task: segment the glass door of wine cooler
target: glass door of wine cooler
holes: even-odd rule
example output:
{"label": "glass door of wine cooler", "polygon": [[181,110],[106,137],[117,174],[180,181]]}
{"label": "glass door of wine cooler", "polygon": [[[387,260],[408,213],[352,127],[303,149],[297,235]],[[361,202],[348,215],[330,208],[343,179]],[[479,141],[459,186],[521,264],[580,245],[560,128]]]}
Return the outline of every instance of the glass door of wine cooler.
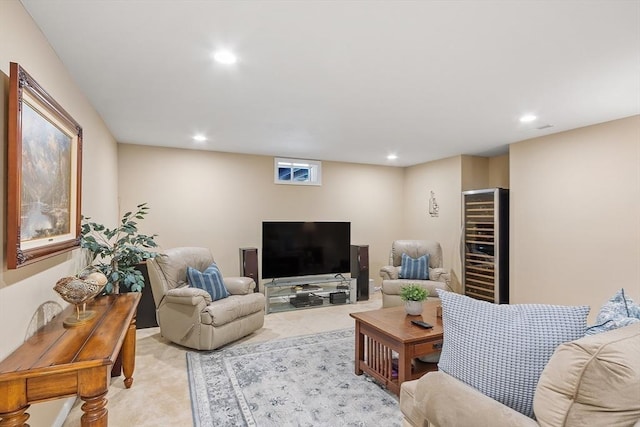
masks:
{"label": "glass door of wine cooler", "polygon": [[463,193],[463,219],[464,223],[463,268],[463,285],[465,295],[490,302],[501,303],[508,303],[508,239],[508,190],[497,188],[493,189],[468,191]]}

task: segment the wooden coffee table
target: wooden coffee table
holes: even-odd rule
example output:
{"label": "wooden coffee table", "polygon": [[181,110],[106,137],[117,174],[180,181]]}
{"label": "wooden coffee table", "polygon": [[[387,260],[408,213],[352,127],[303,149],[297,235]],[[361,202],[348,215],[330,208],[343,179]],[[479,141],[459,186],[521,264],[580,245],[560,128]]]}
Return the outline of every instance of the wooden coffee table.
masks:
{"label": "wooden coffee table", "polygon": [[[442,319],[436,315],[436,307],[440,305],[440,299],[433,299],[425,302],[422,315],[416,316],[407,316],[403,306],[353,313],[349,315],[355,319],[355,375],[360,375],[364,372],[383,384],[388,389],[398,396],[402,382],[419,378],[427,372],[437,370],[437,364],[422,362],[416,358],[439,352],[442,348],[443,336]],[[412,324],[410,320],[422,320],[433,325],[433,329],[426,329]]]}

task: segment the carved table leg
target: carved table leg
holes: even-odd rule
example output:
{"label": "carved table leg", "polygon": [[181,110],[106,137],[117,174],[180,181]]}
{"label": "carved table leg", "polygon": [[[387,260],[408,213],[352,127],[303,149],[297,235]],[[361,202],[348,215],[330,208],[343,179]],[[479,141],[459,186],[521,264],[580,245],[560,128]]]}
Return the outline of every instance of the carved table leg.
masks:
{"label": "carved table leg", "polygon": [[95,397],[82,397],[84,402],[81,408],[84,413],[81,418],[81,427],[107,427],[108,423],[108,411],[106,407],[107,403],[107,399],[105,398],[107,391]]}
{"label": "carved table leg", "polygon": [[12,427],[23,426],[28,427],[27,421],[30,415],[26,411],[29,407],[27,399],[27,394],[26,379],[7,380],[0,382],[0,427]]}
{"label": "carved table leg", "polygon": [[105,397],[108,391],[108,385],[110,374],[110,365],[80,370],[78,373],[78,396],[85,402],[81,407],[84,413],[81,418],[81,427],[107,427],[108,423],[107,399]]}
{"label": "carved table leg", "polygon": [[133,382],[133,374],[135,366],[136,340],[136,320],[134,317],[127,331],[121,350],[122,362],[122,366],[124,377],[125,377],[124,382],[126,388],[130,388]]}
{"label": "carved table leg", "polygon": [[30,427],[26,422],[30,415],[25,412],[30,405],[24,407],[12,412],[0,413],[0,427]]}

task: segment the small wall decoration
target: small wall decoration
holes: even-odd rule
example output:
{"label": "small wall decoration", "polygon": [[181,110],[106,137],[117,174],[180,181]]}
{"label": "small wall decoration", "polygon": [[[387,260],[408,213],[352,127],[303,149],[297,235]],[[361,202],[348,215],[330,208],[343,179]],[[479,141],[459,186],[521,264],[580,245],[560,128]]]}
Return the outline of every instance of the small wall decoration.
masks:
{"label": "small wall decoration", "polygon": [[18,63],[10,63],[8,127],[7,232],[7,268],[15,269],[47,257],[68,251],[80,246],[81,214],[81,184],[82,128]]}
{"label": "small wall decoration", "polygon": [[430,191],[429,206],[429,213],[431,217],[438,217],[439,215],[439,206],[436,200],[434,191]]}

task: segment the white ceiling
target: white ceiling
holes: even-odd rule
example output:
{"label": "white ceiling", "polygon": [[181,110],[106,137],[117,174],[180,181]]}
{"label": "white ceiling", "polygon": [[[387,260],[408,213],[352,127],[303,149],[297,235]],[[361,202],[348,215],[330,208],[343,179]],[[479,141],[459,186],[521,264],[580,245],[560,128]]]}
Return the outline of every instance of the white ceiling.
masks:
{"label": "white ceiling", "polygon": [[[405,166],[461,154],[488,155],[506,152],[510,143],[640,113],[640,0],[393,1],[317,1],[21,0],[72,75],[119,142],[288,157]],[[236,51],[240,61],[230,68],[213,62],[210,53],[221,46]],[[522,125],[518,119],[524,112],[538,115],[538,121]],[[209,140],[198,145],[191,138],[195,132],[205,133]],[[395,162],[385,159],[390,152],[399,155]]]}

